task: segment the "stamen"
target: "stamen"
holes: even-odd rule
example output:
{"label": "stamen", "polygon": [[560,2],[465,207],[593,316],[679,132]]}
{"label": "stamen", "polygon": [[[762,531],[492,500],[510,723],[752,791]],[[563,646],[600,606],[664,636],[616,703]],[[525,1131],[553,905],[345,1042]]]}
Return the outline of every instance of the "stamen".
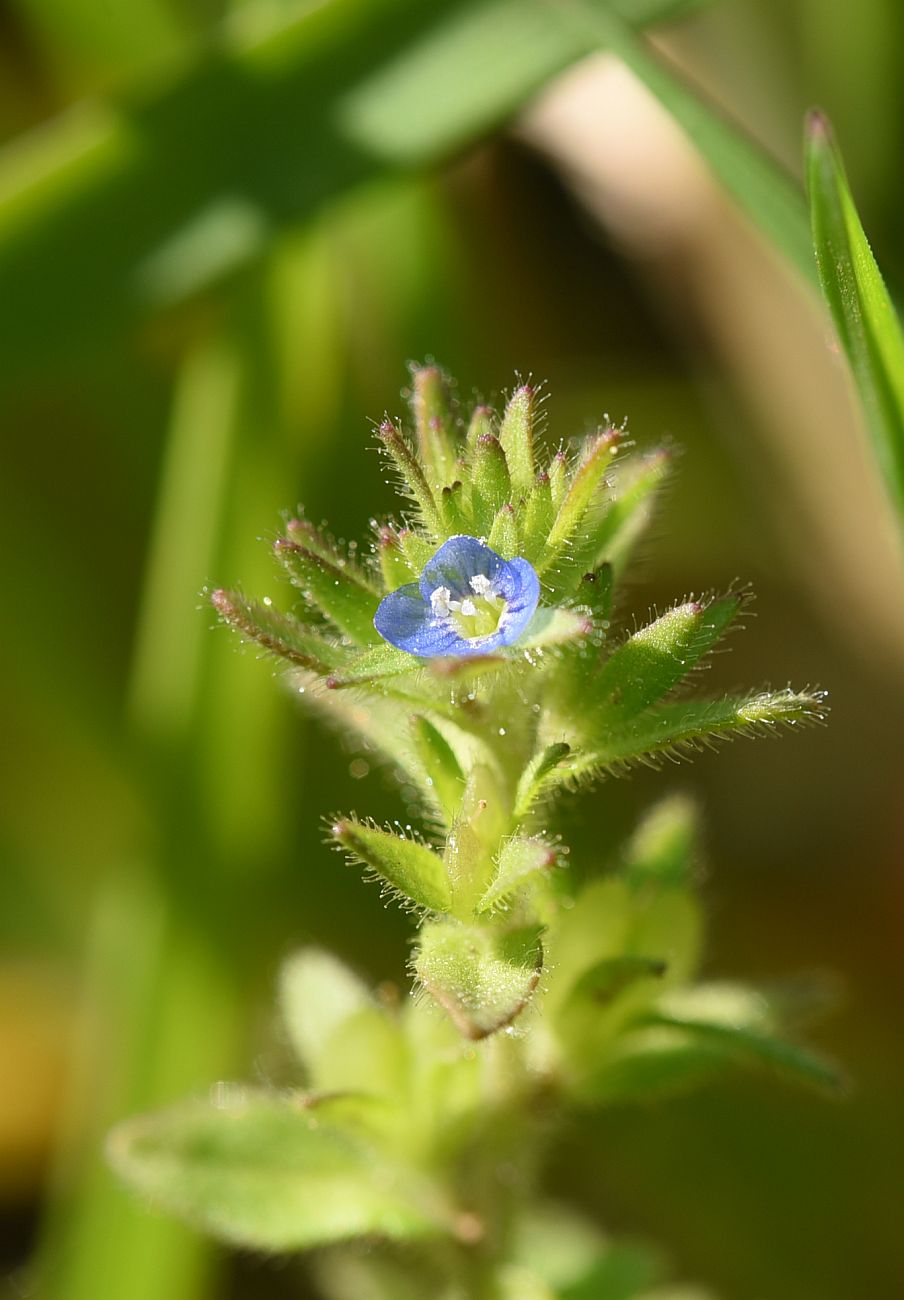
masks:
{"label": "stamen", "polygon": [[432,592],[430,598],[431,608],[434,615],[441,618],[446,618],[450,615],[451,609],[451,592],[449,588],[442,586]]}
{"label": "stamen", "polygon": [[477,574],[470,578],[470,584],[471,590],[479,597],[486,597],[495,594],[493,590],[492,583],[488,576],[484,574]]}

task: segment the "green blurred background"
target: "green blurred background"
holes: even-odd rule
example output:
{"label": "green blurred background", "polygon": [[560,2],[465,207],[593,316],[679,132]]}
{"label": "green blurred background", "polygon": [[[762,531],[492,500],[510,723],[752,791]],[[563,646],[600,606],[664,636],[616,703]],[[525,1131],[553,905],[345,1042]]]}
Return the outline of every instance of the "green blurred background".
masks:
{"label": "green blurred background", "polygon": [[[4,763],[0,896],[0,1272],[10,1295],[68,1300],[192,1300],[307,1295],[297,1264],[229,1254],[134,1204],[105,1171],[99,1147],[111,1121],[230,1078],[289,1079],[271,1009],[274,972],[292,946],[317,938],[376,979],[403,982],[410,925],[322,847],[321,814],[339,808],[393,816],[402,796],[390,776],[303,715],[269,664],[240,651],[204,608],[203,587],[224,582],[285,601],[265,545],[295,503],[366,546],[369,520],[392,508],[372,447],[371,420],[401,411],[406,360],[434,357],[458,377],[461,403],[500,394],[518,371],[548,381],[548,436],[557,442],[607,414],[644,446],[667,439],[685,449],[623,614],[740,578],[755,584],[758,613],[703,685],[815,683],[831,688],[831,725],[772,745],[738,744],[689,765],[611,782],[564,808],[573,861],[595,870],[656,795],[680,787],[700,798],[707,829],[710,972],[767,981],[814,970],[832,975],[841,997],[818,1037],[851,1073],[851,1097],[833,1105],[763,1079],[736,1081],[654,1108],[616,1108],[576,1125],[554,1158],[550,1181],[614,1231],[658,1239],[678,1270],[734,1300],[894,1300],[904,1294],[904,1040],[902,1036],[904,569],[829,325],[813,295],[719,195],[690,146],[629,75],[604,56],[583,59],[549,3],[302,0],[6,0],[0,7],[0,371]],[[797,174],[801,113],[816,101],[834,118],[874,249],[894,288],[904,277],[900,235],[904,12],[894,0],[727,0],[709,5],[620,0],[632,22],[682,10],[654,31],[657,45]]]}

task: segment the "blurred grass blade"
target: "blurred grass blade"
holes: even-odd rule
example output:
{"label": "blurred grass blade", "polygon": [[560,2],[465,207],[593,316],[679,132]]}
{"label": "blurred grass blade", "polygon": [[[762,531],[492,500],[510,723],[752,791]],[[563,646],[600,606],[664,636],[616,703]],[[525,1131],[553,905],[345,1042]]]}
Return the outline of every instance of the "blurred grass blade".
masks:
{"label": "blurred grass blade", "polygon": [[[4,376],[38,371],[46,358],[68,355],[199,291],[263,252],[279,227],[311,217],[326,201],[362,181],[390,170],[433,163],[498,125],[551,77],[587,52],[585,33],[562,21],[555,7],[518,0],[482,0],[461,6],[446,0],[332,0],[327,5],[285,5],[286,18],[275,25],[269,5],[251,5],[172,84],[113,104],[80,106],[0,153],[0,297],[6,308],[0,319],[0,353]],[[689,0],[612,0],[622,15],[644,21],[680,12]]]}
{"label": "blurred grass blade", "polygon": [[567,22],[601,47],[612,51],[665,107],[745,214],[809,281],[816,280],[803,197],[792,179],[745,131],[689,85],[669,63],[634,34],[616,12],[594,0],[574,0],[560,9]]}
{"label": "blurred grass blade", "polygon": [[806,167],[816,261],[822,289],[853,372],[878,460],[900,518],[904,521],[904,338],[900,323],[868,243],[851,194],[842,161],[828,121],[816,111],[808,119],[806,142]]}

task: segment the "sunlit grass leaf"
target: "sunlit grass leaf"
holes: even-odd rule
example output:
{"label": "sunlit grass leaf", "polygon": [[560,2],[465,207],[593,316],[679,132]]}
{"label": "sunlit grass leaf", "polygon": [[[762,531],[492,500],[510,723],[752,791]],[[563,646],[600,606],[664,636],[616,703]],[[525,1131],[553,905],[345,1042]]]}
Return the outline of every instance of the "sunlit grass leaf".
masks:
{"label": "sunlit grass leaf", "polygon": [[599,46],[612,51],[665,107],[751,222],[767,237],[771,244],[782,251],[805,279],[816,279],[803,195],[793,181],[769,155],[738,125],[694,88],[665,58],[635,34],[613,10],[592,0],[576,0],[559,10],[565,21],[588,40],[595,39]]}
{"label": "sunlit grass leaf", "polygon": [[814,112],[809,116],[806,139],[806,165],[814,245],[821,286],[853,373],[880,468],[900,517],[904,520],[904,337],[900,322],[864,233],[829,123],[821,113]]}
{"label": "sunlit grass leaf", "polygon": [[[207,287],[263,253],[280,227],[312,217],[328,200],[383,172],[435,162],[500,124],[548,79],[586,53],[594,38],[561,22],[557,7],[518,0],[423,4],[418,0],[334,0],[324,5],[248,6],[242,17],[187,63],[186,70],[164,89],[132,94],[113,104],[80,108],[50,124],[0,158],[0,296],[6,308],[0,320],[0,353],[7,378],[83,348]],[[689,0],[611,0],[627,21],[649,22],[689,8]]]}
{"label": "sunlit grass leaf", "polygon": [[152,1203],[234,1244],[272,1250],[299,1250],[367,1234],[405,1240],[441,1230],[441,1213],[436,1198],[410,1173],[393,1165],[350,1135],[317,1119],[303,1099],[284,1098],[239,1087],[221,1086],[217,1102],[191,1102],[121,1124],[109,1138],[108,1155],[118,1174]]}

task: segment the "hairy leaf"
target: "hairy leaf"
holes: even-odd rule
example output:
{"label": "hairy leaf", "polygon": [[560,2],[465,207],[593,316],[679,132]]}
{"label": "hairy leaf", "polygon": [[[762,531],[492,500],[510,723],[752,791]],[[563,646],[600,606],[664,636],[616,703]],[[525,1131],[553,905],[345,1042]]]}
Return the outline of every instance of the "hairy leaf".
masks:
{"label": "hairy leaf", "polygon": [[274,654],[294,665],[322,675],[327,675],[346,663],[350,657],[347,649],[336,645],[290,616],[281,613],[269,605],[248,600],[238,593],[219,589],[210,594],[211,603],[225,623],[264,650]]}
{"label": "hairy leaf", "polygon": [[379,597],[358,579],[353,572],[292,541],[280,538],[274,545],[274,552],[285,568],[293,584],[300,589],[305,598],[328,618],[336,628],[358,644],[378,643],[380,639],[373,623]]}
{"label": "hairy leaf", "polygon": [[397,891],[415,904],[433,911],[444,912],[451,906],[451,889],[442,859],[426,845],[407,837],[402,831],[394,832],[349,819],[335,821],[331,828],[331,835],[342,848],[369,868],[393,890]]}
{"label": "hairy leaf", "polygon": [[511,901],[514,896],[543,876],[557,863],[557,853],[554,845],[541,837],[515,836],[505,841],[497,859],[495,876],[478,904],[478,911],[482,913],[490,912]]}
{"label": "hairy leaf", "polygon": [[789,689],[718,700],[677,701],[663,705],[629,725],[612,732],[604,744],[593,750],[574,754],[558,771],[565,776],[578,776],[660,756],[683,757],[715,741],[737,735],[760,736],[772,734],[780,727],[817,722],[825,717],[824,693],[818,692],[796,692]]}
{"label": "hairy leaf", "polygon": [[509,1025],[528,1003],[538,982],[542,961],[542,949],[536,929],[503,932],[449,921],[427,923],[421,930],[415,961],[415,971],[422,985],[447,1012],[459,1031],[467,1038],[479,1040]]}

